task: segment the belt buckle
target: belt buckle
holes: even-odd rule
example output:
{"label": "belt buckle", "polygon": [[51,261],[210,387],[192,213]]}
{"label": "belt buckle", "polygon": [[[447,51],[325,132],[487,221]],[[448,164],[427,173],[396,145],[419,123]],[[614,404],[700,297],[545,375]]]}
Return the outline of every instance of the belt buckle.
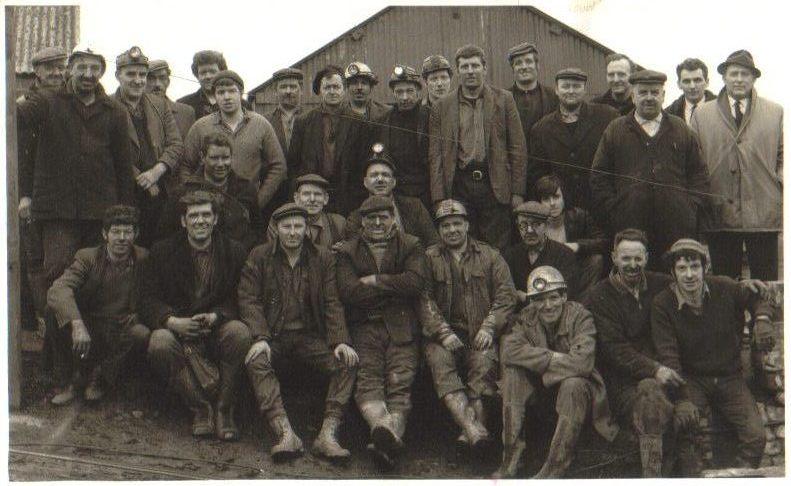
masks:
{"label": "belt buckle", "polygon": [[483,179],[483,172],[480,170],[473,170],[471,173],[472,179],[476,181],[479,181]]}

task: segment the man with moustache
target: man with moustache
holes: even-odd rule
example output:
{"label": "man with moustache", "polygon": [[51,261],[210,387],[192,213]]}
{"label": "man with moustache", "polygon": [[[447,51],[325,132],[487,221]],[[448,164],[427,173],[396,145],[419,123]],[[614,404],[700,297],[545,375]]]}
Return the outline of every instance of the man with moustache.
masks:
{"label": "man with moustache", "polygon": [[668,113],[684,119],[689,125],[693,112],[705,102],[716,98],[716,96],[707,89],[709,83],[707,66],[700,59],[692,58],[687,58],[676,67],[677,79],[677,85],[682,91],[682,95],[664,110]]}
{"label": "man with moustache", "polygon": [[133,207],[117,205],[108,208],[105,212],[102,231],[103,245],[82,249],[77,252],[72,263],[49,289],[47,301],[56,321],[59,341],[71,356],[63,361],[65,375],[71,378],[66,389],[52,398],[53,405],[69,404],[81,390],[86,401],[97,401],[103,396],[106,386],[116,385],[118,376],[135,352],[142,353],[148,344],[150,330],[139,322],[136,314],[140,267],[148,253],[144,248],[134,245],[138,230],[137,210]]}
{"label": "man with moustache", "polygon": [[666,76],[656,71],[644,70],[633,74],[630,78],[636,108],[634,112],[611,122],[605,130],[594,158],[590,182],[594,214],[611,235],[626,228],[636,228],[646,232],[649,240],[649,253],[662,254],[679,238],[698,234],[702,216],[708,208],[709,175],[706,165],[702,159],[698,139],[682,119],[662,114]]}
{"label": "man with moustache", "polygon": [[294,360],[304,363],[330,377],[322,427],[313,446],[314,452],[333,461],[342,461],[350,458],[350,453],[338,444],[337,433],[346,405],[352,394],[358,355],[352,347],[336,285],[335,259],[328,249],[315,247],[306,237],[308,212],[295,203],[288,203],[275,210],[272,217],[277,229],[276,239],[255,248],[247,258],[239,285],[239,303],[241,317],[250,328],[254,341],[245,358],[245,365],[261,412],[278,438],[271,450],[273,461],[280,462],[296,457],[302,453],[302,441],[293,431],[283,404],[277,374],[283,373],[280,379],[288,377],[287,363]]}
{"label": "man with moustache", "polygon": [[618,53],[614,53],[607,56],[605,60],[606,66],[606,76],[608,87],[608,91],[601,95],[591,99],[591,103],[603,104],[608,105],[618,110],[621,115],[625,115],[631,112],[635,107],[632,95],[632,85],[629,78],[634,72],[635,68],[634,64],[630,58],[623,54]]}
{"label": "man with moustache", "polygon": [[453,75],[453,71],[449,62],[444,56],[437,54],[426,57],[422,64],[421,75],[425,82],[427,96],[423,99],[422,104],[431,107],[441,98],[445,96],[450,90],[451,79]]}
{"label": "man with moustache", "polygon": [[498,251],[486,244],[469,237],[466,208],[458,201],[446,200],[439,204],[435,218],[438,226],[441,242],[428,248],[426,254],[431,274],[431,287],[421,300],[420,315],[425,341],[425,352],[438,396],[446,405],[456,423],[462,430],[458,442],[482,453],[492,443],[486,426],[497,394],[497,343],[515,303],[515,292],[508,266]]}
{"label": "man with moustache", "polygon": [[373,87],[378,84],[378,78],[367,65],[361,62],[351,62],[344,71],[344,79],[345,87],[348,92],[349,107],[352,112],[369,121],[378,121],[391,109],[386,105],[381,103],[371,98]]}
{"label": "man with moustache", "polygon": [[133,168],[137,184],[135,195],[136,205],[140,211],[139,244],[148,248],[153,241],[162,211],[167,199],[163,176],[173,174],[178,166],[184,147],[173,115],[163,98],[149,95],[145,92],[148,70],[148,59],[141,51],[139,47],[135,46],[116,57],[116,78],[120,85],[113,97],[127,109],[131,121],[128,135],[132,145]]}
{"label": "man with moustache", "polygon": [[195,110],[189,105],[179,102],[173,101],[167,97],[167,88],[169,87],[171,71],[167,62],[163,60],[150,60],[146,84],[146,92],[164,98],[166,103],[170,109],[176,122],[182,141],[186,136],[189,129],[196,120]]}
{"label": "man with moustache", "polygon": [[344,241],[337,253],[337,274],[340,299],[345,304],[352,340],[360,358],[355,396],[359,409],[370,429],[371,451],[380,467],[389,468],[393,466],[394,457],[403,447],[403,438],[408,414],[411,408],[411,388],[417,370],[419,357],[419,323],[416,311],[420,297],[427,285],[427,274],[424,250],[417,238],[397,230],[395,223],[395,210],[391,199],[375,195],[366,199],[360,207],[363,229],[360,235]]}
{"label": "man with moustache", "polygon": [[492,87],[485,83],[487,69],[483,49],[473,45],[465,45],[457,50],[455,59],[460,78],[460,87],[433,105],[429,122],[429,165],[432,203],[451,198],[464,202],[468,212],[472,235],[500,249],[510,244],[511,228],[509,209],[522,204],[526,185],[526,152],[524,135],[515,101],[510,92]]}
{"label": "man with moustache", "polygon": [[549,174],[554,174],[561,178],[564,198],[567,206],[591,210],[589,171],[602,134],[609,123],[619,116],[617,110],[609,106],[585,102],[588,74],[576,68],[567,68],[559,71],[555,77],[556,82],[555,91],[559,99],[559,106],[557,110],[545,116],[534,124],[529,137],[528,152],[528,194],[535,196],[535,183],[542,177]]}
{"label": "man with moustache", "polygon": [[[701,411],[709,406],[721,415],[736,431],[738,450],[736,461],[732,466],[758,468],[766,445],[764,427],[753,396],[742,373],[741,346],[745,324],[745,312],[749,311],[751,318],[750,328],[755,348],[760,351],[772,350],[774,338],[773,308],[762,298],[768,289],[763,282],[756,280],[735,281],[727,276],[705,275],[708,263],[706,249],[697,241],[690,239],[679,239],[670,249],[666,257],[673,282],[655,297],[651,310],[651,331],[659,362],[676,373],[683,379],[675,396],[675,422],[684,428],[697,427]],[[688,456],[685,461],[698,466],[701,462],[700,451],[690,445],[684,449]]]}
{"label": "man with moustache", "polygon": [[515,477],[526,446],[522,433],[526,405],[542,410],[552,404],[558,417],[546,460],[533,479],[550,479],[563,477],[573,458],[575,447],[584,423],[590,418],[595,430],[611,443],[620,429],[612,421],[603,379],[594,367],[596,330],[592,315],[581,304],[568,300],[566,283],[560,271],[548,266],[541,266],[531,271],[527,282],[530,304],[519,313],[514,322],[512,332],[503,339],[500,352],[503,374],[501,387],[503,399],[503,462],[494,476],[500,478]]}
{"label": "man with moustache", "polygon": [[[181,223],[184,230],[153,245],[143,270],[139,310],[140,319],[153,331],[148,346],[149,365],[167,386],[178,393],[192,413],[192,434],[197,437],[214,436],[223,441],[237,440],[240,434],[233,418],[244,358],[252,342],[249,328],[238,319],[237,295],[236,290],[246,253],[240,244],[215,230],[219,215],[218,203],[210,193],[196,190],[181,198]],[[204,363],[199,369],[219,364],[219,383],[215,394],[206,379],[198,380],[195,369],[198,358]]]}

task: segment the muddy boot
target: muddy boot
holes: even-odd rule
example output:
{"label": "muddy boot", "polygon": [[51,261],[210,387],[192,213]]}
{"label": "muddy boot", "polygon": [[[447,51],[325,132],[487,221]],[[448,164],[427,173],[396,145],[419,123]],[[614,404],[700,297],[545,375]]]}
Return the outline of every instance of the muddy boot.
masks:
{"label": "muddy boot", "polygon": [[516,477],[526,445],[524,440],[519,439],[514,443],[503,446],[503,457],[501,465],[496,472],[492,474],[492,479],[503,479],[516,478]]}
{"label": "muddy boot", "polygon": [[643,434],[638,437],[640,449],[642,469],[642,474],[644,478],[657,478],[661,477],[663,459],[662,446],[662,435],[653,435]]}
{"label": "muddy boot", "polygon": [[303,452],[303,445],[301,440],[294,432],[286,415],[282,415],[272,418],[269,425],[272,431],[278,439],[277,443],[273,445],[270,451],[272,458],[275,463],[281,463],[301,456]]}
{"label": "muddy boot", "polygon": [[396,435],[400,443],[399,448],[403,448],[403,437],[405,432],[406,422],[406,412],[392,412],[391,414],[393,427]]}
{"label": "muddy boot", "polygon": [[220,390],[218,396],[216,420],[216,433],[218,439],[226,441],[234,441],[239,439],[239,431],[234,419],[234,410],[238,388],[237,384],[238,380],[239,371],[228,366],[223,363],[222,365]]}
{"label": "muddy boot", "polygon": [[462,391],[458,391],[447,394],[443,399],[454,420],[461,428],[465,436],[470,447],[481,452],[490,444],[491,440],[485,427],[476,419],[475,412],[469,403],[466,394]]}
{"label": "muddy boot", "polygon": [[66,405],[72,402],[76,396],[75,384],[69,384],[64,390],[57,394],[50,400],[53,405],[61,406]]}
{"label": "muddy boot", "polygon": [[574,454],[574,450],[583,424],[578,422],[573,421],[564,416],[560,416],[558,420],[547,458],[542,468],[532,479],[557,479],[562,478],[571,463]]}
{"label": "muddy boot", "polygon": [[370,434],[373,444],[377,449],[390,455],[396,450],[403,446],[403,444],[397,435],[392,418],[386,407],[385,402],[381,401],[371,401],[360,405],[360,410],[371,431]]}
{"label": "muddy boot", "polygon": [[392,456],[376,448],[373,443],[367,443],[366,449],[370,454],[373,461],[380,473],[381,472],[389,472],[393,470],[396,463]]}
{"label": "muddy boot", "polygon": [[337,430],[340,424],[340,418],[327,416],[324,419],[319,435],[313,444],[313,452],[318,455],[324,457],[332,462],[343,462],[349,459],[351,454],[348,450],[341,447],[337,440]]}
{"label": "muddy boot", "polygon": [[180,369],[176,375],[174,384],[179,394],[193,414],[192,433],[195,436],[210,436],[214,434],[214,423],[213,410],[210,402],[206,400],[199,386],[192,375],[191,371],[185,366]]}
{"label": "muddy boot", "polygon": [[92,372],[88,383],[84,391],[84,397],[87,402],[95,402],[101,399],[104,395],[103,388],[101,382],[101,370],[98,365]]}

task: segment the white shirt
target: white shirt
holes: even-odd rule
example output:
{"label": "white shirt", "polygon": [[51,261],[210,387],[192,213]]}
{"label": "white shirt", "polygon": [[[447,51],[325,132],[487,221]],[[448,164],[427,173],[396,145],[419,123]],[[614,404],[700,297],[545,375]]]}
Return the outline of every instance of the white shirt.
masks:
{"label": "white shirt", "polygon": [[[741,100],[738,100],[740,104],[741,111],[743,116],[748,112],[750,101],[750,97],[748,96]],[[729,95],[728,96],[729,104],[731,113],[734,118],[736,117],[735,104],[737,100],[733,98]]]}
{"label": "white shirt", "polygon": [[651,137],[655,136],[659,130],[663,114],[661,112],[653,119],[647,120],[642,117],[635,111],[634,117],[645,133]]}
{"label": "white shirt", "polygon": [[701,99],[695,104],[690,103],[685,97],[684,104],[684,118],[688,125],[690,123],[691,117],[693,113],[693,105],[696,110],[704,103],[706,102],[705,97]]}

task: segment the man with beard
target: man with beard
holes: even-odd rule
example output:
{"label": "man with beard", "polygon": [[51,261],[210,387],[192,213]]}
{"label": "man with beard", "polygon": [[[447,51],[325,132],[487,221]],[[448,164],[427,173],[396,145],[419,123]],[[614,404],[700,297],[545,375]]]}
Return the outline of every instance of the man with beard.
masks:
{"label": "man with beard", "polygon": [[709,83],[707,66],[700,59],[692,58],[688,58],[676,67],[677,78],[677,85],[682,91],[682,95],[664,110],[668,113],[684,119],[689,125],[693,113],[705,102],[716,98],[716,96],[707,89]]}
{"label": "man with beard", "polygon": [[702,159],[698,139],[682,119],[662,114],[666,76],[656,71],[644,70],[630,76],[636,108],[633,114],[615,119],[605,130],[594,158],[590,181],[594,214],[611,235],[626,228],[636,228],[646,232],[649,240],[649,253],[662,255],[676,239],[686,236],[698,235],[699,221],[708,207],[709,177],[706,165]]}
{"label": "man with beard", "polygon": [[[639,440],[643,477],[660,477],[669,471],[662,467],[673,463],[667,459],[674,447],[673,408],[666,395],[685,382],[677,372],[659,362],[651,336],[651,304],[657,294],[666,289],[670,281],[668,275],[645,270],[649,259],[647,239],[643,231],[626,228],[615,236],[612,255],[613,269],[608,277],[597,284],[582,303],[593,314],[597,331],[598,365],[606,384],[608,396],[614,413],[621,425],[631,429]],[[691,474],[682,460],[680,473],[685,477]],[[678,450],[678,456],[683,458],[684,452]]]}
{"label": "man with beard", "polygon": [[610,443],[619,431],[618,426],[612,423],[604,383],[600,374],[594,367],[596,330],[592,316],[580,303],[568,301],[567,286],[561,273],[548,265],[533,269],[527,281],[530,304],[519,313],[514,322],[512,332],[503,339],[500,356],[504,371],[502,380],[503,408],[503,462],[495,477],[502,478],[515,477],[525,448],[522,429],[526,406],[544,408],[552,403],[558,418],[548,454],[543,466],[532,479],[550,479],[563,477],[573,458],[575,447],[584,423],[590,418],[596,431]]}
{"label": "man with beard", "polygon": [[346,216],[364,197],[358,182],[362,177],[362,172],[358,167],[367,149],[362,141],[366,140],[367,133],[358,116],[352,113],[343,102],[344,93],[343,72],[338,66],[329,65],[319,71],[313,79],[313,92],[321,98],[320,106],[298,117],[295,122],[288,157],[289,174],[294,177],[311,173],[318,174],[329,182],[329,204],[326,210]]}
{"label": "man with beard", "polygon": [[[438,237],[430,216],[426,208],[419,199],[394,193],[397,183],[395,175],[397,168],[381,143],[375,143],[372,148],[372,154],[368,159],[364,168],[365,174],[363,184],[369,196],[377,196],[389,199],[393,203],[394,217],[394,225],[400,231],[417,237],[423,246],[430,246],[438,241]],[[349,239],[360,234],[362,226],[362,216],[360,208],[350,212],[345,225],[344,238]]]}
{"label": "man with beard", "polygon": [[218,130],[227,134],[233,141],[233,156],[231,168],[236,175],[253,183],[257,190],[257,202],[259,210],[264,211],[270,207],[270,201],[286,177],[286,164],[282,149],[271,124],[261,115],[243,107],[241,96],[244,90],[244,84],[240,76],[233,71],[222,71],[213,76],[212,91],[216,99],[219,111],[199,119],[190,130],[185,141],[185,155],[180,171],[182,182],[199,169],[201,142],[205,136]]}
{"label": "man with beard", "polygon": [[625,115],[631,112],[635,107],[632,97],[632,85],[629,78],[634,72],[635,65],[630,58],[623,54],[614,53],[607,56],[605,60],[606,66],[606,77],[609,88],[607,92],[590,100],[593,103],[608,105],[618,110],[621,115]]}
{"label": "man with beard", "polygon": [[[676,394],[675,419],[679,425],[688,428],[697,426],[701,410],[710,407],[721,415],[736,431],[738,450],[735,467],[758,467],[765,448],[765,432],[755,401],[742,374],[741,346],[745,323],[745,312],[749,311],[752,318],[751,328],[754,344],[759,351],[772,350],[774,340],[773,309],[762,297],[767,291],[766,284],[757,280],[745,280],[738,283],[727,276],[705,276],[708,263],[706,250],[697,240],[681,239],[674,243],[666,256],[673,282],[655,297],[651,311],[651,331],[659,362],[677,373],[683,379]],[[684,449],[691,457],[686,459],[689,463],[700,464],[700,451],[691,446]]]}
{"label": "man with beard", "polygon": [[65,375],[72,378],[65,390],[53,397],[52,404],[63,405],[71,402],[79,391],[84,391],[85,401],[95,401],[101,398],[107,385],[115,385],[120,371],[134,353],[144,353],[151,331],[138,321],[136,313],[140,267],[149,252],[133,244],[138,232],[137,210],[131,206],[109,206],[104,215],[102,234],[104,242],[101,246],[82,249],[77,252],[73,262],[48,290],[48,304],[58,325],[58,339],[65,352],[72,355],[63,361]]}
{"label": "man with beard", "polygon": [[345,87],[349,95],[348,100],[351,111],[366,120],[371,121],[379,121],[390,109],[390,107],[372,99],[371,96],[373,87],[378,84],[378,79],[369,66],[361,62],[352,62],[347,67],[344,73],[344,79]]}
{"label": "man with beard", "polygon": [[428,148],[428,131],[429,107],[420,104],[422,87],[420,77],[414,69],[408,66],[396,65],[390,77],[389,85],[395,100],[395,107],[386,114],[378,126],[374,127],[371,142],[380,142],[387,148],[397,169],[398,184],[395,189],[396,193],[420,199],[428,210],[431,206],[428,183],[428,168],[427,164]]}
{"label": "man with beard", "polygon": [[453,75],[453,71],[449,62],[444,56],[437,54],[426,57],[423,62],[421,72],[427,88],[427,95],[421,104],[431,107],[441,98],[445,96],[450,90],[451,79]]}
{"label": "man with beard", "polygon": [[276,369],[283,379],[288,377],[287,361],[297,360],[330,377],[322,426],[314,445],[314,452],[333,461],[342,461],[350,458],[350,453],[338,444],[337,433],[346,405],[352,394],[358,356],[352,347],[337,289],[335,259],[328,249],[315,247],[306,238],[308,211],[293,203],[288,203],[275,210],[272,217],[277,229],[276,239],[253,249],[242,271],[239,287],[239,303],[241,316],[250,328],[254,341],[245,358],[245,364],[260,410],[278,439],[271,449],[273,460],[280,462],[302,454],[302,442],[292,429],[282,401]]}
{"label": "man with beard", "polygon": [[511,230],[510,209],[522,203],[526,187],[526,152],[524,135],[515,101],[510,92],[492,87],[485,83],[487,69],[483,49],[472,44],[457,49],[455,60],[460,77],[459,88],[437,102],[431,112],[429,124],[429,165],[432,203],[451,198],[462,201],[468,211],[472,235],[500,249],[510,244]]}
{"label": "man with beard", "polygon": [[132,157],[137,185],[135,193],[136,205],[140,211],[139,242],[142,246],[149,248],[154,239],[156,230],[167,196],[163,176],[174,173],[183,154],[184,147],[173,115],[163,98],[149,95],[145,92],[148,69],[148,59],[141,51],[139,47],[134,46],[116,58],[116,78],[120,85],[113,97],[127,109],[131,121],[128,133],[132,146]]}
{"label": "man with beard", "polygon": [[528,194],[535,194],[535,184],[538,179],[548,174],[556,174],[563,183],[563,193],[569,207],[579,207],[587,211],[591,211],[589,172],[594,156],[604,130],[610,122],[619,116],[617,110],[609,106],[585,102],[587,74],[576,68],[566,68],[558,72],[555,77],[556,81],[555,90],[560,102],[557,110],[545,116],[533,126],[529,139],[528,152]]}
{"label": "man with beard", "polygon": [[[426,254],[432,279],[429,291],[421,301],[420,314],[424,335],[427,339],[425,353],[432,374],[437,395],[446,405],[456,423],[462,430],[459,442],[481,453],[492,443],[487,428],[487,408],[490,413],[497,394],[496,380],[497,370],[497,343],[514,305],[514,287],[507,264],[497,250],[468,236],[469,225],[466,210],[462,204],[452,199],[439,203],[436,216],[441,242],[428,248]],[[489,408],[484,406],[484,398],[488,401]]]}
{"label": "man with beard", "polygon": [[563,276],[566,283],[567,292],[572,298],[576,298],[576,259],[573,251],[565,245],[550,239],[546,236],[547,228],[547,221],[550,215],[549,207],[536,201],[528,201],[517,207],[514,211],[521,241],[503,251],[503,256],[508,265],[515,284],[517,297],[520,306],[527,303],[527,277],[533,269],[542,266],[551,266],[559,271]]}
{"label": "man with beard", "polygon": [[[182,141],[186,136],[189,129],[196,120],[195,110],[189,105],[169,99],[166,92],[169,86],[171,72],[168,63],[163,60],[150,60],[146,85],[146,92],[164,98],[167,105],[170,109],[176,122]],[[175,183],[175,176],[172,178]]]}
{"label": "man with beard", "polygon": [[[307,223],[306,236],[315,246],[328,249],[343,239],[346,221],[342,216],[335,213],[329,213],[324,210],[329,201],[329,196],[327,191],[329,183],[323,178],[316,174],[307,174],[296,178],[295,183],[296,187],[293,197],[293,202],[307,211]],[[274,220],[270,220],[266,236],[266,242],[273,241],[277,238],[277,226]]]}
{"label": "man with beard", "polygon": [[234,412],[244,357],[252,342],[249,328],[238,319],[236,290],[246,253],[240,244],[215,230],[219,215],[217,203],[210,193],[201,190],[186,194],[180,201],[182,209],[181,224],[185,230],[154,244],[143,270],[139,312],[142,321],[153,330],[148,348],[149,365],[170,389],[175,388],[193,415],[192,434],[197,437],[216,435],[219,440],[238,440],[239,432],[234,420]]}

